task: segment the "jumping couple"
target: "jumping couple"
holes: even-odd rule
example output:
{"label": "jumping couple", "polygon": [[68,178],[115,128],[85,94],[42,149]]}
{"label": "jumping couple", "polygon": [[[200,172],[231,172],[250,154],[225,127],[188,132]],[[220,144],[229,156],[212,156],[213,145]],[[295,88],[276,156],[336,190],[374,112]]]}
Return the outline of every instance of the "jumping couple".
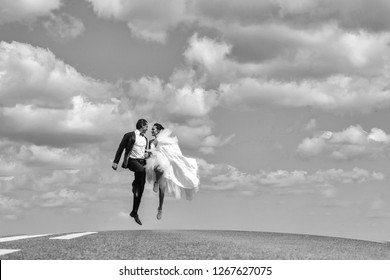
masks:
{"label": "jumping couple", "polygon": [[145,135],[148,129],[148,122],[144,119],[139,119],[136,124],[136,130],[125,134],[120,143],[113,162],[112,168],[116,170],[123,152],[125,151],[122,168],[128,169],[134,173],[134,180],[132,184],[133,202],[133,208],[130,215],[139,225],[142,225],[138,212],[146,180],[153,183],[153,192],[159,192],[159,205],[157,211],[157,219],[161,220],[162,214],[162,208],[165,194],[167,193],[179,199],[183,190],[187,199],[191,199],[198,189],[199,179],[197,174],[198,168],[197,163],[195,159],[183,156],[178,144],[177,137],[171,135],[171,130],[165,129],[160,123],[155,123],[152,128],[151,132],[153,139],[149,141]]}

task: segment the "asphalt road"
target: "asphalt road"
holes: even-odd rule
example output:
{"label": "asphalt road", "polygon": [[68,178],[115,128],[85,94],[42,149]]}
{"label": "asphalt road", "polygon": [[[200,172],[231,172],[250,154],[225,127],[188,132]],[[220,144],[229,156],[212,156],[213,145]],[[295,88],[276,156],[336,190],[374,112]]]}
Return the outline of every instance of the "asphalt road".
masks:
{"label": "asphalt road", "polygon": [[145,259],[158,260],[186,260],[190,259],[201,260],[294,260],[316,259],[321,260],[353,260],[357,259],[366,260],[390,260],[390,243],[383,243],[328,237],[304,235],[259,232],[229,231],[181,230],[174,231],[162,230],[135,230],[133,231],[112,231],[100,232],[68,240],[58,239],[49,239],[60,235],[51,235],[19,240],[0,242],[0,250],[20,250],[16,252],[0,255],[0,259],[4,260],[9,259],[15,260],[19,259],[32,260],[38,259],[51,260],[82,260],[86,259],[97,260],[140,260]]}

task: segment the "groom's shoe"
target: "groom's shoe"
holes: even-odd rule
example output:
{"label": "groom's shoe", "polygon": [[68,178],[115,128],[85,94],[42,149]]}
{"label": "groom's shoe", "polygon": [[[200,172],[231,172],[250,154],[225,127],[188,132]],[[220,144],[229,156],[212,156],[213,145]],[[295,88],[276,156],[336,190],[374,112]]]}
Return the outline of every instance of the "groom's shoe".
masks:
{"label": "groom's shoe", "polygon": [[139,224],[140,225],[142,225],[142,223],[137,214],[136,216],[135,214],[134,218],[135,222]]}
{"label": "groom's shoe", "polygon": [[135,222],[139,224],[140,225],[142,225],[142,223],[139,218],[138,215],[139,214],[135,214],[133,211],[130,213],[130,217],[134,218]]}

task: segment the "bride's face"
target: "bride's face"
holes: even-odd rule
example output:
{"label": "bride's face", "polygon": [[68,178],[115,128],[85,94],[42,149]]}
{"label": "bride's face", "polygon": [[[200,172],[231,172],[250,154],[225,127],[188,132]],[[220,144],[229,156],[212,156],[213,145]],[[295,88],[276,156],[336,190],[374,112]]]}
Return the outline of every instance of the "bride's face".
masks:
{"label": "bride's face", "polygon": [[151,132],[152,136],[156,136],[159,132],[156,126],[153,126]]}

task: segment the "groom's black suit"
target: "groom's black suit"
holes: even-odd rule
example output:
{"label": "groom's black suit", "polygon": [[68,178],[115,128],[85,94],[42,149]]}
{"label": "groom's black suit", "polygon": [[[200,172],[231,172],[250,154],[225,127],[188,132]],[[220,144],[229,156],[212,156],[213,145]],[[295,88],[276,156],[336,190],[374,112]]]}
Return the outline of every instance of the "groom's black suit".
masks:
{"label": "groom's black suit", "polygon": [[[118,164],[124,149],[125,151],[124,159],[122,164],[122,168],[127,168],[134,172],[134,180],[132,184],[133,200],[133,209],[129,216],[136,218],[137,224],[138,214],[138,210],[141,200],[144,189],[146,178],[146,174],[144,165],[146,164],[146,159],[134,159],[129,157],[133,148],[136,140],[136,135],[134,130],[125,134],[122,139],[120,143],[114,159],[114,163]],[[146,139],[146,143],[148,142],[146,136],[142,135]]]}
{"label": "groom's black suit", "polygon": [[128,162],[128,157],[132,150],[136,139],[135,131],[134,131],[126,133],[123,137],[120,143],[114,159],[114,163],[118,164],[120,160],[120,159],[124,149],[125,150],[125,154],[124,159],[122,164],[122,168],[127,168]]}

